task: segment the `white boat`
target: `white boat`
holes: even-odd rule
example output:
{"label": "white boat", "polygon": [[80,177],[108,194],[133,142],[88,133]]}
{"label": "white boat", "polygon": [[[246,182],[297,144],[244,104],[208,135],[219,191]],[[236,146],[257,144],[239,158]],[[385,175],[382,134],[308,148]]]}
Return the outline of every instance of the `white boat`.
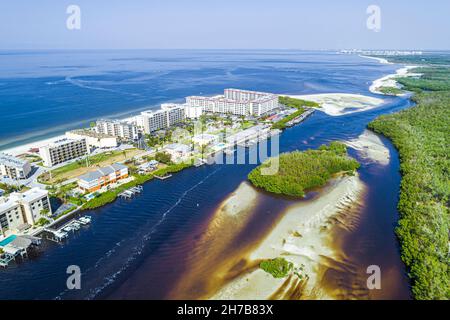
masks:
{"label": "white boat", "polygon": [[87,217],[80,217],[78,220],[78,222],[83,224],[84,225],[89,224],[91,221],[91,217],[89,216],[85,216]]}
{"label": "white boat", "polygon": [[82,225],[86,225],[89,223],[82,218],[78,218],[80,219],[76,220],[76,222]]}
{"label": "white boat", "polygon": [[62,229],[66,232],[69,232],[74,230],[71,226],[67,226]]}
{"label": "white boat", "polygon": [[90,216],[85,216],[83,217],[82,217],[84,221],[87,221],[85,222],[90,223],[92,219],[92,217]]}
{"label": "white boat", "polygon": [[78,222],[73,222],[71,225],[72,228],[76,230],[79,230],[81,228],[80,224],[76,223]]}

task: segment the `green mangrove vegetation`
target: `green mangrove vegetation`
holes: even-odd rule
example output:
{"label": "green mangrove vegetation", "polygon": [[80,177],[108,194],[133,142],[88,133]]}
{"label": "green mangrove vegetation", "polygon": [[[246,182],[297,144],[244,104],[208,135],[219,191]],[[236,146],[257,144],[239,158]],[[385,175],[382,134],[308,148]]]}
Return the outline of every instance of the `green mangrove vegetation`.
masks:
{"label": "green mangrove vegetation", "polygon": [[276,259],[271,259],[262,261],[259,266],[261,269],[270,274],[275,278],[283,278],[289,275],[289,274],[293,269],[294,266],[293,263],[288,261],[284,258],[274,258]]}
{"label": "green mangrove vegetation", "polygon": [[311,101],[304,100],[285,96],[280,96],[279,99],[279,103],[289,107],[294,108],[300,109],[304,107],[321,107],[318,103]]}
{"label": "green mangrove vegetation", "polygon": [[[296,197],[305,197],[305,192],[314,188],[323,186],[335,175],[339,173],[352,173],[359,168],[359,162],[347,156],[347,149],[344,144],[337,142],[332,142],[329,146],[323,145],[317,150],[308,150],[303,152],[297,151],[282,154],[278,157],[274,158],[270,158],[249,173],[248,178],[253,185],[257,187],[273,193]],[[276,160],[279,160],[279,168],[277,173],[272,175],[263,175],[261,169],[271,167]]]}
{"label": "green mangrove vegetation", "polygon": [[394,95],[392,96],[403,94],[404,92],[404,91],[398,88],[394,87],[383,87],[379,88],[379,91],[384,94],[389,95]]}
{"label": "green mangrove vegetation", "polygon": [[[433,65],[438,63],[434,59],[431,65],[412,71],[423,74],[421,78],[401,78],[399,81],[405,89],[415,93],[413,99],[418,105],[395,114],[381,116],[369,124],[369,128],[388,137],[398,149],[401,163],[400,168],[402,177],[398,207],[400,217],[396,233],[400,241],[402,259],[407,267],[412,284],[412,292],[415,299],[450,299],[450,272],[449,237],[450,221],[449,214],[450,172],[450,110],[450,67]],[[408,61],[417,64],[422,62],[421,57],[415,57],[416,61],[411,61],[412,57],[407,57]]]}

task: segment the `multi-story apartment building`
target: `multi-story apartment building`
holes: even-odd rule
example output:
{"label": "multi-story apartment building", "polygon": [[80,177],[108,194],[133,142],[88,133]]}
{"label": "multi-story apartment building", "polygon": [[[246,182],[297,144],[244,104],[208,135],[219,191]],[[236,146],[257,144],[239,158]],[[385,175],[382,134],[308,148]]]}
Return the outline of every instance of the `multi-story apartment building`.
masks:
{"label": "multi-story apartment building", "polygon": [[86,155],[89,151],[87,146],[86,139],[64,139],[51,143],[39,149],[39,152],[45,166],[50,167],[64,162],[70,160]]}
{"label": "multi-story apartment building", "polygon": [[234,89],[225,89],[224,95],[215,96],[213,97],[191,96],[186,98],[187,109],[189,110],[188,115],[193,114],[197,115],[199,113],[194,111],[196,109],[201,108],[202,112],[240,115],[249,116],[247,115],[260,116],[278,107],[278,96],[273,94],[260,92]]}
{"label": "multi-story apartment building", "polygon": [[118,139],[116,136],[100,133],[96,131],[87,129],[81,129],[79,130],[74,130],[66,132],[65,136],[70,139],[85,139],[88,147],[101,148],[112,148],[118,146]]}
{"label": "multi-story apartment building", "polygon": [[22,225],[26,224],[33,225],[41,218],[44,211],[51,215],[51,208],[48,195],[48,191],[38,188],[34,188],[22,193],[13,193],[6,199],[0,202],[0,231],[3,235],[8,230],[12,231],[12,230],[17,229]]}
{"label": "multi-story apartment building", "polygon": [[79,177],[77,182],[80,189],[85,192],[93,192],[98,190],[105,186],[118,181],[119,180],[127,178],[129,176],[128,167],[119,163],[115,163],[109,166],[95,170],[97,171],[90,172]]}
{"label": "multi-story apartment building", "polygon": [[160,110],[155,111],[151,110],[143,112],[141,114],[144,130],[145,133],[150,133],[161,129],[168,128],[173,125],[177,123],[182,122],[185,118],[185,111],[184,106],[176,104],[162,104]]}
{"label": "multi-story apartment building", "polygon": [[95,131],[99,133],[121,138],[125,140],[139,140],[139,135],[138,128],[136,125],[122,121],[118,120],[98,120],[96,123]]}
{"label": "multi-story apartment building", "polygon": [[31,165],[26,161],[10,155],[4,153],[0,153],[0,173],[2,176],[6,176],[12,179],[24,179],[28,177],[31,172]]}

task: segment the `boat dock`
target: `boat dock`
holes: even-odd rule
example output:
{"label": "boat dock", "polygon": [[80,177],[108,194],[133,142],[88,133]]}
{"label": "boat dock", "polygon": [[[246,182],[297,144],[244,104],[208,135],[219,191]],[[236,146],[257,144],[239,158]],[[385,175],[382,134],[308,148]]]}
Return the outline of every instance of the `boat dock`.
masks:
{"label": "boat dock", "polygon": [[30,248],[38,246],[42,243],[40,238],[28,235],[18,236],[13,235],[1,241],[2,254],[0,254],[0,267],[6,268],[11,262],[16,260],[17,256],[22,258],[28,257],[28,252]]}
{"label": "boat dock", "polygon": [[315,109],[312,108],[306,111],[298,117],[288,122],[287,125],[289,127],[291,127],[304,121],[304,120],[315,112]]}
{"label": "boat dock", "polygon": [[124,191],[118,195],[121,198],[126,199],[130,199],[134,196],[141,193],[143,191],[143,187],[141,186],[136,186]]}
{"label": "boat dock", "polygon": [[173,176],[171,175],[173,174],[169,174],[162,176],[154,175],[154,177],[160,180],[165,180]]}
{"label": "boat dock", "polygon": [[44,229],[45,237],[47,240],[59,243],[68,238],[70,232],[74,232],[80,230],[82,226],[86,226],[91,223],[91,216],[83,216],[79,218],[71,220],[57,229],[48,228]]}

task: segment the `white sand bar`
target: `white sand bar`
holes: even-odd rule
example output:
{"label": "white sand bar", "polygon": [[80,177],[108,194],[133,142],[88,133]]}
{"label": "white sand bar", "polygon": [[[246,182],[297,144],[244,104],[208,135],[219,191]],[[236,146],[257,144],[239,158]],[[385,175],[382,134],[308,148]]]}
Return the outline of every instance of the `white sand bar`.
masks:
{"label": "white sand bar", "polygon": [[[281,220],[250,256],[250,260],[267,259],[278,257],[283,257],[297,266],[304,265],[305,271],[309,278],[304,290],[306,296],[313,292],[316,298],[325,299],[332,298],[321,292],[317,285],[319,278],[318,269],[320,265],[321,257],[327,257],[335,259],[333,250],[327,246],[329,242],[327,231],[322,229],[330,223],[329,218],[339,213],[342,208],[357,202],[365,186],[357,176],[338,178],[319,198],[308,201],[303,201],[289,207]],[[256,269],[230,281],[217,292],[212,298],[217,299],[267,299],[281,288],[286,279],[277,279],[260,269]]]}
{"label": "white sand bar", "polygon": [[345,144],[350,147],[358,151],[359,154],[364,158],[384,166],[389,164],[390,158],[390,152],[388,148],[384,145],[380,138],[376,134],[369,130],[365,130],[357,139],[346,141]]}
{"label": "white sand bar", "polygon": [[383,104],[384,100],[377,98],[357,94],[335,93],[330,93],[326,94],[302,95],[292,95],[289,97],[300,99],[317,102],[317,103],[322,104],[320,110],[331,116],[340,116],[348,114],[370,110]]}

